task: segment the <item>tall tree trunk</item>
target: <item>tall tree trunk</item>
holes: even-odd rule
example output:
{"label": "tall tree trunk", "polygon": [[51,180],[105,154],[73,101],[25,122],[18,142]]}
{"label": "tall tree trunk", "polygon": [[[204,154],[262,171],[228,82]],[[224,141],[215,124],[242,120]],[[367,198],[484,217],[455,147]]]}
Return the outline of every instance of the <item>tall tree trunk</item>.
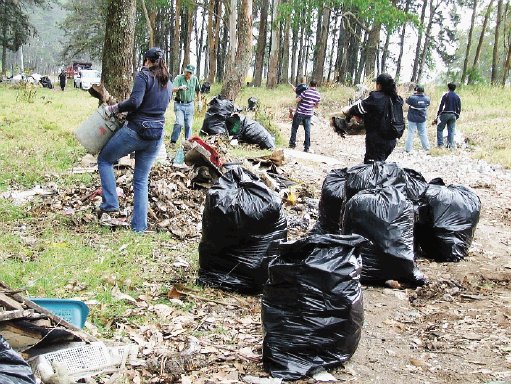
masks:
{"label": "tall tree trunk", "polygon": [[289,59],[290,37],[290,19],[286,18],[283,22],[283,36],[281,48],[282,53],[281,54],[281,65],[280,70],[279,83],[283,84],[288,82],[289,78]]}
{"label": "tall tree trunk", "polygon": [[430,13],[425,35],[424,45],[421,53],[421,57],[417,77],[417,83],[421,82],[427,54],[429,49],[431,38],[431,32],[435,15],[438,8],[441,2],[438,2],[433,5],[433,0],[430,0]]}
{"label": "tall tree trunk", "polygon": [[173,49],[174,53],[173,58],[173,64],[172,66],[174,71],[173,75],[175,76],[180,73],[180,68],[181,42],[180,37],[181,33],[181,24],[180,26],[181,18],[181,0],[175,0],[174,24],[173,43]]}
{"label": "tall tree trunk", "polygon": [[[2,48],[2,65],[1,74],[6,76],[7,68],[7,24],[6,22],[2,24],[2,43],[3,41]],[[7,17],[7,2],[3,1],[2,11],[4,21]]]}
{"label": "tall tree trunk", "polygon": [[155,46],[154,41],[154,32],[153,25],[151,22],[148,11],[146,5],[145,0],[141,0],[141,3],[145,19],[146,19],[146,25],[148,33],[149,39],[149,47],[153,47]]}
{"label": "tall tree trunk", "polygon": [[367,49],[364,49],[364,47],[368,47],[368,41],[369,33],[364,33],[364,38],[362,46],[360,48],[360,59],[357,66],[356,67],[355,84],[357,84],[361,82],[361,80],[364,68],[366,64],[367,58]]}
{"label": "tall tree trunk", "polygon": [[384,73],[387,71],[387,63],[389,52],[389,48],[391,32],[388,29],[386,32],[386,38],[383,49],[381,61],[381,72]]}
{"label": "tall tree trunk", "polygon": [[109,4],[107,10],[105,38],[104,42],[102,64],[102,82],[111,95],[120,100],[127,98],[130,93],[132,80],[132,66],[134,43],[136,0],[112,0]]}
{"label": "tall tree trunk", "polygon": [[370,77],[374,78],[376,74],[376,69],[375,65],[378,53],[378,47],[380,39],[381,23],[375,23],[369,32],[368,35],[366,47],[366,56],[365,73],[365,77]]}
{"label": "tall tree trunk", "polygon": [[[231,49],[236,51],[233,59],[229,60],[227,65],[226,74],[220,94],[223,97],[231,100],[235,100],[241,89],[243,81],[245,80],[250,63],[252,51],[252,0],[241,0],[241,11],[239,15],[237,31],[237,47],[231,47]],[[235,33],[233,30],[231,33]]]}
{"label": "tall tree trunk", "polygon": [[211,84],[215,81],[217,72],[217,54],[220,36],[219,37],[220,27],[220,23],[222,3],[220,0],[211,0],[209,4],[208,13],[208,43],[209,55],[208,59],[209,65],[208,76],[208,80]]}
{"label": "tall tree trunk", "polygon": [[498,55],[499,45],[500,31],[500,27],[502,19],[502,14],[503,0],[498,0],[497,10],[497,14],[495,30],[495,34],[493,48],[492,66],[491,71],[491,85],[497,85],[497,77]]}
{"label": "tall tree trunk", "polygon": [[419,67],[420,59],[421,55],[422,39],[423,31],[428,0],[424,0],[422,9],[421,14],[420,23],[416,48],[415,56],[413,66],[411,81],[414,82],[417,80],[417,75]]}
{"label": "tall tree trunk", "polygon": [[262,0],[260,13],[259,34],[257,40],[255,60],[254,76],[253,85],[259,87],[261,86],[265,54],[266,50],[267,34],[267,26],[268,10],[269,4],[268,0]]}
{"label": "tall tree trunk", "polygon": [[360,43],[357,36],[362,35],[362,31],[361,27],[357,25],[354,33],[350,33],[349,37],[347,53],[346,54],[346,82],[349,84],[354,84],[356,79],[357,73],[357,67],[359,51]]}
{"label": "tall tree trunk", "polygon": [[278,13],[278,9],[280,0],[273,0],[272,32],[271,43],[271,48],[269,62],[267,84],[266,83],[267,88],[273,88],[277,85],[278,67],[278,62],[280,47],[280,31],[279,24],[277,21]]}
{"label": "tall tree trunk", "polygon": [[[398,81],[400,77],[402,61],[404,50],[404,43],[407,23],[405,23],[402,28],[400,36],[400,40],[399,47],[400,47],[399,54],[396,66],[396,71],[395,78],[396,82]],[[411,0],[406,0],[404,12],[407,13],[409,12],[409,8],[410,6]]]}
{"label": "tall tree trunk", "polygon": [[[501,83],[502,87],[505,87],[508,75],[511,62],[511,26],[509,26],[508,29],[507,35],[504,32],[504,48],[506,52],[502,76],[502,81]],[[505,16],[504,21],[504,25],[509,25],[507,20],[508,15],[511,16],[509,12],[510,8],[510,0],[507,0],[506,7],[504,13]],[[506,39],[508,44],[506,46]]]}
{"label": "tall tree trunk", "polygon": [[461,79],[461,84],[465,84],[466,76],[467,74],[468,64],[470,52],[472,41],[472,37],[475,24],[475,22],[477,14],[477,0],[472,0],[472,10],[471,23],[469,31],[466,50],[465,55],[462,72]]}
{"label": "tall tree trunk", "polygon": [[299,31],[298,27],[293,26],[292,30],[293,34],[292,36],[291,61],[291,68],[290,72],[291,76],[290,82],[296,82],[296,68],[297,60],[298,38],[298,31]]}
{"label": "tall tree trunk", "polygon": [[[490,0],[490,1],[486,10],[485,14],[481,28],[481,32],[479,38],[478,44],[476,50],[472,67],[473,70],[478,67],[480,57],[484,40],[486,30],[492,7],[494,0]],[[468,84],[472,83],[473,80],[470,75],[468,79]]]}
{"label": "tall tree trunk", "polygon": [[322,85],[324,78],[324,67],[326,55],[328,35],[330,23],[331,7],[324,7],[318,19],[321,21],[318,24],[318,30],[317,32],[318,36],[316,45],[314,53],[314,65],[313,69],[312,76],[318,83],[318,85]]}
{"label": "tall tree trunk", "polygon": [[186,30],[184,40],[184,45],[183,50],[184,54],[183,56],[182,71],[184,71],[185,66],[190,63],[191,42],[193,27],[194,19],[195,7],[192,3],[187,5],[184,9],[185,18],[186,22]]}
{"label": "tall tree trunk", "polygon": [[222,82],[224,78],[226,61],[227,56],[228,38],[229,36],[227,27],[224,23],[222,34],[222,39],[219,45],[217,59],[217,73],[216,82]]}
{"label": "tall tree trunk", "polygon": [[505,87],[507,79],[509,72],[511,61],[511,44],[509,44],[507,51],[507,52],[504,65],[503,70],[502,82],[501,83],[502,87]]}
{"label": "tall tree trunk", "polygon": [[298,55],[296,73],[295,79],[295,83],[299,82],[301,77],[304,75],[303,71],[303,67],[304,45],[304,28],[303,23],[300,23],[299,30],[299,40]]}
{"label": "tall tree trunk", "polygon": [[[206,11],[204,7],[203,9],[202,16],[202,20],[201,24],[200,33],[198,40],[196,49],[197,55],[197,76],[200,80],[201,77],[202,52],[203,54],[204,33],[206,16]],[[197,32],[196,35],[197,37]]]}
{"label": "tall tree trunk", "polygon": [[334,24],[334,28],[332,29],[333,35],[333,39],[330,52],[329,58],[329,62],[327,80],[328,84],[331,81],[333,72],[334,72],[335,68],[334,57],[334,53],[337,43],[338,34],[338,30],[337,26],[339,17],[337,14],[335,17]]}

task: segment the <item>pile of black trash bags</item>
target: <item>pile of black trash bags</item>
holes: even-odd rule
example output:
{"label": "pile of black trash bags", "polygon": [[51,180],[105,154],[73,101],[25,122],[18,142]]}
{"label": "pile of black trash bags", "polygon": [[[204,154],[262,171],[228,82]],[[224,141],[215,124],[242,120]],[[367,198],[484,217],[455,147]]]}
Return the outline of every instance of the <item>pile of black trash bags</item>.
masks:
{"label": "pile of black trash bags", "polygon": [[233,136],[241,142],[258,145],[261,149],[271,149],[275,148],[275,139],[261,124],[243,115],[239,114],[231,100],[219,98],[221,96],[216,96],[209,102],[208,107],[201,131],[209,135],[226,135]]}
{"label": "pile of black trash bags", "polygon": [[342,169],[332,170],[324,180],[319,207],[319,219],[313,233],[359,234],[371,242],[362,251],[362,271],[361,282],[367,284],[382,284],[388,280],[396,280],[412,286],[423,285],[427,280],[415,265],[416,254],[442,262],[459,261],[467,256],[479,218],[481,206],[480,199],[471,189],[461,185],[453,185],[445,186],[441,179],[434,179],[428,183],[421,174],[411,169],[401,168],[395,163],[376,162]]}
{"label": "pile of black trash bags", "polygon": [[240,167],[230,168],[207,193],[202,224],[202,237],[199,247],[199,270],[198,283],[244,294],[262,294],[263,362],[265,369],[275,377],[291,380],[314,374],[318,370],[336,367],[348,360],[358,348],[363,322],[363,299],[361,283],[382,285],[388,280],[396,280],[409,286],[422,285],[427,281],[414,262],[418,252],[439,261],[459,261],[467,255],[480,214],[480,199],[471,189],[457,185],[445,186],[440,178],[427,182],[421,174],[411,169],[403,169],[394,163],[377,163],[332,170],[324,180],[319,207],[319,220],[312,233],[300,240],[287,242],[287,225],[280,198],[252,173]]}
{"label": "pile of black trash bags", "polygon": [[207,193],[202,224],[202,236],[199,246],[199,266],[198,283],[204,285],[245,294],[262,294],[262,319],[265,332],[263,352],[264,367],[275,377],[294,379],[311,374],[317,369],[338,366],[350,358],[358,346],[363,322],[363,304],[360,280],[360,253],[368,241],[359,235],[316,235],[294,242],[287,242],[287,224],[280,197],[250,172],[240,167],[235,167],[226,172]]}

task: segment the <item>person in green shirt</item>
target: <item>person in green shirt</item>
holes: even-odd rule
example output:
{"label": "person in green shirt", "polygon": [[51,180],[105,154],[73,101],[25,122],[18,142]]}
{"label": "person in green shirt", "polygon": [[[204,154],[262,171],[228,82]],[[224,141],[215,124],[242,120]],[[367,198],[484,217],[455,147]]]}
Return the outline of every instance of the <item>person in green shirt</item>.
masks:
{"label": "person in green shirt", "polygon": [[174,111],[176,116],[176,120],[171,137],[171,143],[175,144],[177,141],[181,132],[183,125],[185,129],[185,140],[189,139],[192,133],[192,129],[194,110],[194,101],[196,96],[200,99],[200,84],[198,78],[194,75],[195,69],[194,65],[187,64],[183,74],[178,75],[174,80],[174,87],[173,91],[175,95]]}

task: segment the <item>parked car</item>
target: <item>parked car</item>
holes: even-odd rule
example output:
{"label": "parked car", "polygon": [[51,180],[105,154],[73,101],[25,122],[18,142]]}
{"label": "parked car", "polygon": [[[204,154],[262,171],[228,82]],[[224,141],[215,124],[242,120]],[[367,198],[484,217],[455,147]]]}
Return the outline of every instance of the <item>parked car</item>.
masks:
{"label": "parked car", "polygon": [[82,89],[87,90],[94,84],[100,84],[101,80],[101,75],[99,71],[95,70],[80,70],[77,77],[74,78],[74,87]]}

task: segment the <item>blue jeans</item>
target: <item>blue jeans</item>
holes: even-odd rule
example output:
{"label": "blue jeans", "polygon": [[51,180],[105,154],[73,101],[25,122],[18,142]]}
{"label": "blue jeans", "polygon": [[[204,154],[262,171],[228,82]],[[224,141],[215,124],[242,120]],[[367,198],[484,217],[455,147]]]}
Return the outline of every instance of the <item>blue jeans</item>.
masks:
{"label": "blue jeans", "polygon": [[421,143],[424,150],[428,151],[430,148],[429,142],[426,131],[426,122],[416,122],[408,121],[408,134],[405,145],[405,152],[411,152],[413,148],[413,142],[416,129],[418,132]]}
{"label": "blue jeans", "polygon": [[181,132],[183,125],[185,129],[185,140],[187,140],[191,137],[192,131],[193,120],[194,110],[194,102],[186,103],[182,103],[174,102],[174,109],[176,120],[171,137],[171,142],[175,143],[178,139]]}
{"label": "blue jeans", "polygon": [[294,148],[296,145],[296,139],[297,131],[300,125],[303,124],[305,132],[304,149],[306,151],[308,151],[310,147],[310,134],[311,116],[304,115],[296,112],[293,118],[291,132],[291,136],[289,142],[289,147]]}
{"label": "blue jeans", "polygon": [[113,169],[113,164],[122,157],[135,151],[135,166],[133,179],[134,199],[134,208],[131,223],[131,228],[137,232],[144,232],[147,228],[148,196],[148,179],[151,168],[160,146],[163,137],[158,140],[144,140],[134,131],[126,125],[119,129],[103,148],[98,157],[98,168],[101,180],[102,190],[102,203],[99,208],[104,211],[115,211],[119,210],[119,205],[116,187],[115,175]]}
{"label": "blue jeans", "polygon": [[447,124],[447,130],[448,134],[447,138],[448,142],[447,148],[455,149],[455,131],[456,115],[453,113],[442,113],[439,117],[439,122],[437,126],[437,146],[444,146],[443,139],[443,131],[446,124]]}

